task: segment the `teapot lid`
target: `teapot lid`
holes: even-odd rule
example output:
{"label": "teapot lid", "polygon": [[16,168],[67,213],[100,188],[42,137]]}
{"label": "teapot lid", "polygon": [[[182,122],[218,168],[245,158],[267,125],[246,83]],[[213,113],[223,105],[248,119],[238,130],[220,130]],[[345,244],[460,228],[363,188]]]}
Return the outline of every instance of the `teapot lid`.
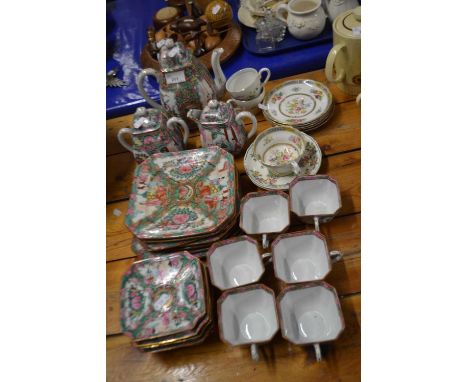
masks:
{"label": "teapot lid", "polygon": [[152,108],[138,107],[133,116],[132,127],[132,134],[141,134],[153,131],[157,129],[161,126],[161,120],[165,117],[164,113],[157,109]]}
{"label": "teapot lid", "polygon": [[200,119],[200,123],[205,124],[223,124],[228,122],[232,118],[233,110],[232,106],[230,104],[216,100],[210,100],[203,110]]}
{"label": "teapot lid", "polygon": [[186,48],[183,44],[179,42],[175,42],[171,39],[164,39],[158,42],[157,47],[160,48],[160,52],[158,54],[158,59],[160,67],[162,72],[171,72],[181,70],[187,67],[192,65],[193,57],[191,51]]}
{"label": "teapot lid", "polygon": [[357,39],[361,39],[361,8],[360,6],[351,10],[344,12],[337,17],[333,23],[333,28],[335,32],[344,37],[348,38]]}

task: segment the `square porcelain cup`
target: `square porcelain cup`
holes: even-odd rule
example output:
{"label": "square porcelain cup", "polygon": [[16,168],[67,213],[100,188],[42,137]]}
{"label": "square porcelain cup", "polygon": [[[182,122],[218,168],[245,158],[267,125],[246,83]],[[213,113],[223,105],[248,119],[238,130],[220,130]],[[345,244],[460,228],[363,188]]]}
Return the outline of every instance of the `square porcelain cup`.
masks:
{"label": "square porcelain cup", "polygon": [[315,224],[315,229],[319,232],[319,223],[329,222],[338,212],[342,206],[339,187],[337,181],[331,177],[326,175],[316,175],[312,176],[301,176],[297,177],[291,182],[289,187],[290,203],[290,209],[304,222],[308,224]]}
{"label": "square porcelain cup", "polygon": [[297,345],[308,345],[313,344],[316,352],[317,360],[321,361],[321,356],[319,343],[335,340],[341,334],[345,327],[344,319],[336,290],[324,281],[311,283],[301,284],[285,288],[280,294],[277,299],[278,307],[280,318],[282,336],[287,340]]}
{"label": "square porcelain cup", "polygon": [[256,158],[260,161],[262,165],[266,167],[273,176],[285,176],[293,173],[297,175],[300,171],[299,163],[305,151],[306,143],[300,131],[292,127],[284,126],[275,126],[264,131],[258,135],[253,144],[253,151]]}
{"label": "square porcelain cup", "polygon": [[207,262],[211,279],[211,283],[219,289],[224,290],[242,286],[259,281],[265,270],[257,241],[247,236],[242,236],[218,242],[212,245],[207,254]]}
{"label": "square porcelain cup", "polygon": [[280,191],[269,191],[267,192],[255,192],[246,194],[241,202],[240,221],[239,225],[244,232],[250,235],[262,235],[262,244],[263,248],[268,248],[268,240],[267,235],[271,233],[280,233],[284,231],[288,228],[290,223],[289,206],[289,199],[288,195]]}
{"label": "square porcelain cup", "polygon": [[254,360],[258,360],[258,350],[256,344],[268,342],[272,339],[278,330],[279,326],[274,293],[271,289],[261,284],[258,284],[234,289],[224,292],[218,300],[218,318],[220,338],[224,342],[232,346],[247,345],[251,345],[251,355]]}
{"label": "square porcelain cup", "polygon": [[336,262],[342,257],[341,253],[337,251],[329,252],[327,246],[326,240],[324,236],[317,232],[311,230],[279,235],[272,244],[273,263],[275,276],[286,283],[294,283],[316,281],[324,279],[332,269],[332,262]]}

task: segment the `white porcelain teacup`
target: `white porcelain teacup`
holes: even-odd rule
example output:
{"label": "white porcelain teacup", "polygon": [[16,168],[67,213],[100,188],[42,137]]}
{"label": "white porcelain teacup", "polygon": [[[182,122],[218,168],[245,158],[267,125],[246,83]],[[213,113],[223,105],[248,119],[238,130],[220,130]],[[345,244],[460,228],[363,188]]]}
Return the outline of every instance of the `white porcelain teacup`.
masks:
{"label": "white porcelain teacup", "polygon": [[[271,73],[268,68],[263,68],[258,71],[253,68],[244,68],[234,73],[226,82],[226,89],[234,99],[245,101],[252,100],[260,95],[264,86],[269,80]],[[261,81],[262,73],[266,73],[265,80]]]}
{"label": "white porcelain teacup", "polygon": [[337,251],[328,252],[326,240],[324,236],[318,232],[314,231],[300,231],[297,232],[279,235],[272,244],[273,264],[276,277],[286,283],[292,283],[316,281],[324,279],[331,270],[332,264],[342,258],[342,254]]}
{"label": "white porcelain teacup", "polygon": [[306,143],[302,136],[300,131],[291,127],[283,127],[278,126],[267,129],[258,135],[254,142],[253,152],[256,157],[269,171],[272,175],[283,176],[293,173],[297,175],[300,171],[299,162],[305,152]]}
{"label": "white porcelain teacup", "polygon": [[215,243],[210,248],[207,254],[207,262],[211,278],[211,283],[221,290],[224,290],[256,282],[260,279],[265,270],[257,241],[247,236],[241,236]]}
{"label": "white porcelain teacup", "polygon": [[256,284],[250,286],[242,287],[225,291],[218,300],[218,317],[219,331],[221,340],[230,345],[234,346],[250,344],[252,358],[258,361],[258,350],[256,344],[270,341],[279,329],[274,292],[269,288],[261,284]]}
{"label": "white porcelain teacup", "polygon": [[289,189],[291,210],[304,222],[308,224],[315,224],[315,229],[319,232],[319,223],[328,222],[337,214],[341,207],[341,199],[339,187],[337,181],[331,177],[326,175],[316,175],[312,176],[300,176],[295,178],[290,184]]}
{"label": "white porcelain teacup", "polygon": [[235,106],[239,108],[243,111],[250,111],[256,108],[263,101],[265,94],[265,89],[263,89],[260,94],[260,95],[255,98],[254,99],[245,101],[232,98],[228,101],[226,102],[233,102]]}
{"label": "white porcelain teacup", "polygon": [[263,248],[268,248],[268,240],[267,235],[270,233],[280,233],[288,228],[290,223],[289,206],[289,200],[288,195],[280,191],[270,191],[266,192],[257,192],[249,193],[242,198],[240,210],[240,226],[243,231],[250,235],[262,235],[262,244]]}
{"label": "white porcelain teacup", "polygon": [[321,361],[321,353],[319,343],[334,340],[339,336],[344,329],[345,325],[343,316],[337,293],[335,289],[327,283],[321,281],[319,282],[300,284],[285,288],[280,294],[277,299],[281,325],[282,336],[287,340],[297,345],[306,345],[313,344],[316,352],[317,361]]}

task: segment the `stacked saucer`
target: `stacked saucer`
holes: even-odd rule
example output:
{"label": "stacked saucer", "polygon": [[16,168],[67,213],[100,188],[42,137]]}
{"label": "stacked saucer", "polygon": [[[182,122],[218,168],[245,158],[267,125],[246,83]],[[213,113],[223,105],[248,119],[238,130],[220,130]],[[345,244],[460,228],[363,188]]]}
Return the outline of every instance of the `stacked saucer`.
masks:
{"label": "stacked saucer", "polygon": [[218,147],[204,148],[179,152],[154,154],[136,167],[125,223],[135,236],[132,248],[140,257],[145,258],[155,254],[169,253],[182,249],[190,250],[195,254],[201,255],[215,242],[231,234],[237,229],[238,207],[239,202],[236,171],[232,154]]}
{"label": "stacked saucer", "polygon": [[265,97],[262,104],[259,105],[266,119],[275,125],[286,126],[291,126],[304,132],[312,131],[325,124],[332,117],[334,110],[334,104],[332,95],[329,89],[322,83],[312,80],[307,80],[304,79],[287,81],[272,89]]}
{"label": "stacked saucer", "polygon": [[155,257],[135,262],[123,276],[120,296],[121,308],[120,306],[121,325],[123,332],[131,338],[135,347],[145,352],[156,352],[175,349],[200,343],[204,341],[210,332],[213,316],[209,284],[205,269],[199,259],[184,251],[161,257]]}

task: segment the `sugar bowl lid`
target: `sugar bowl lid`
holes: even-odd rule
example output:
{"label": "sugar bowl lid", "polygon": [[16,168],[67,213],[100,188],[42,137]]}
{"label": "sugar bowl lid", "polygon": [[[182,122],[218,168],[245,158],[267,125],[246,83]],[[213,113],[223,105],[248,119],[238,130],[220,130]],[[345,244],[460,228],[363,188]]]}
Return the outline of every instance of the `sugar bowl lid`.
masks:
{"label": "sugar bowl lid", "polygon": [[360,6],[351,10],[344,12],[337,17],[333,23],[333,30],[338,34],[346,38],[359,39],[361,38],[361,8]]}
{"label": "sugar bowl lid", "polygon": [[203,124],[222,124],[227,123],[230,119],[232,115],[233,110],[231,105],[217,100],[210,100],[204,108],[199,121]]}

